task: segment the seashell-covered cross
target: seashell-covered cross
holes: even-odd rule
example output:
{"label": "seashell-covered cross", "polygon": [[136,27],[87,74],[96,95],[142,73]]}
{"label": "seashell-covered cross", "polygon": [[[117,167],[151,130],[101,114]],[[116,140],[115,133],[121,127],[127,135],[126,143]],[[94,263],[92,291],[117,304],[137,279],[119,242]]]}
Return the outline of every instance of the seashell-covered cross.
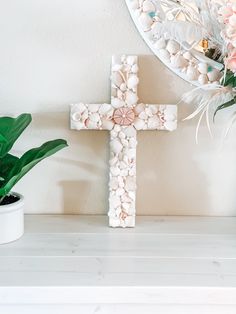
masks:
{"label": "seashell-covered cross", "polygon": [[138,104],[137,87],[139,81],[137,73],[138,73],[137,56],[113,56],[112,61],[111,86],[112,91],[111,104],[87,104],[81,103],[71,105],[71,128],[78,130],[110,130],[110,162],[109,189],[110,193],[109,198],[109,225],[112,227],[135,227],[136,171],[136,149],[137,143],[136,136],[138,130],[166,130],[171,131],[177,128],[177,107],[173,105]]}

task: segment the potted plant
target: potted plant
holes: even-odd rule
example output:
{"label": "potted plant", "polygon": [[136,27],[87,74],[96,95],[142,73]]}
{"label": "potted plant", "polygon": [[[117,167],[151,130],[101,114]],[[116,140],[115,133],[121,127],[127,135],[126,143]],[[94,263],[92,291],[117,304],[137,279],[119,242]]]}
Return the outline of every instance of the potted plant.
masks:
{"label": "potted plant", "polygon": [[9,153],[15,142],[32,120],[32,118],[30,114],[25,113],[15,118],[9,117],[0,117],[0,244],[11,242],[21,237],[24,232],[24,212],[23,210],[24,200],[23,196],[12,191],[13,186],[29,171],[40,161],[52,155],[61,149],[67,146],[66,140],[60,139],[53,140],[45,143],[39,147],[31,149],[24,153],[20,158]]}

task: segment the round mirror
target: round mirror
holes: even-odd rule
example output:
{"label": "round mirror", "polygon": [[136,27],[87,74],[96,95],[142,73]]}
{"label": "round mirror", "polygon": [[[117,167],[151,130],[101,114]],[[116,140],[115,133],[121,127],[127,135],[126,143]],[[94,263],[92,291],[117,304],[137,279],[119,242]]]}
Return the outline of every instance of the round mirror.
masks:
{"label": "round mirror", "polygon": [[133,20],[138,30],[145,41],[153,52],[162,62],[179,76],[197,86],[214,83],[218,84],[222,75],[223,63],[222,65],[223,57],[221,31],[218,12],[219,8],[222,4],[222,0],[211,0],[207,1],[197,0],[125,0]]}

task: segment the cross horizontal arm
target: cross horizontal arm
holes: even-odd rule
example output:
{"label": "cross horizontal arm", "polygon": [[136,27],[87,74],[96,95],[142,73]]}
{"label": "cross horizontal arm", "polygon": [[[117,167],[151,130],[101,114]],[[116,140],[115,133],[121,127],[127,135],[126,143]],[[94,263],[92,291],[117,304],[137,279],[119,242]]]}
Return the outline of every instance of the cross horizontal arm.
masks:
{"label": "cross horizontal arm", "polygon": [[114,112],[114,108],[109,104],[103,103],[105,104],[88,104],[80,103],[71,105],[71,129],[84,130],[88,129],[101,130],[111,130],[114,125],[113,116]]}

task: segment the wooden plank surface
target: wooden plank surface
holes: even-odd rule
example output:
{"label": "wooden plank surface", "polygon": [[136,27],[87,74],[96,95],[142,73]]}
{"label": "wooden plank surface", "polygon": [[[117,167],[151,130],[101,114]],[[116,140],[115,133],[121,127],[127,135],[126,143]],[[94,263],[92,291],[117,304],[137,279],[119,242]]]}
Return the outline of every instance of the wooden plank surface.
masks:
{"label": "wooden plank surface", "polygon": [[106,217],[100,216],[36,216],[26,216],[26,233],[20,240],[9,244],[0,246],[0,305],[5,306],[16,304],[22,305],[47,304],[121,304],[153,304],[160,306],[169,305],[188,306],[226,306],[231,310],[236,304],[236,218],[168,217],[138,217],[136,229],[111,229],[106,226]]}

